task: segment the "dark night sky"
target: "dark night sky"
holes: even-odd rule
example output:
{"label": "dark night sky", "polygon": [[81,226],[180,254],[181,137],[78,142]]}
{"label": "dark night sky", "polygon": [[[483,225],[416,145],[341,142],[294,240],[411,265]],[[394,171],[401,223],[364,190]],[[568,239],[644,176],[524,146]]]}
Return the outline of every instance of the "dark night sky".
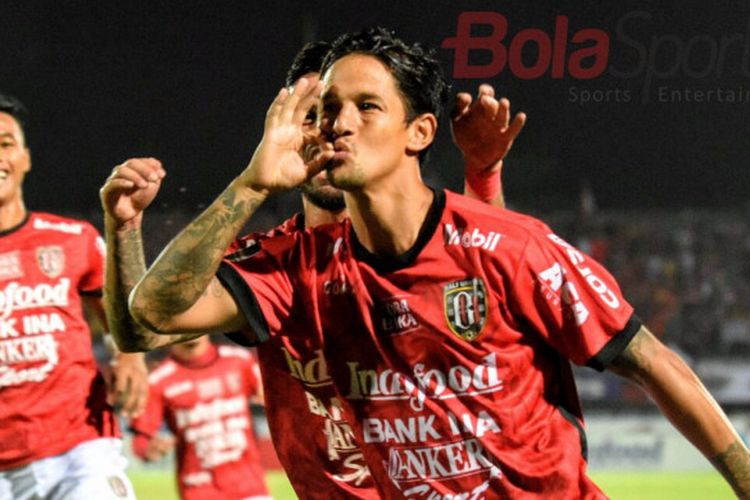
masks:
{"label": "dark night sky", "polygon": [[[159,200],[162,204],[195,208],[210,201],[244,167],[261,135],[264,111],[278,89],[290,60],[303,42],[377,24],[392,27],[406,40],[419,40],[434,46],[456,33],[458,15],[465,11],[493,11],[506,17],[509,31],[502,42],[507,48],[519,31],[533,27],[553,37],[557,15],[568,16],[567,54],[588,45],[571,41],[574,34],[585,28],[602,29],[609,37],[608,68],[594,79],[552,78],[549,71],[536,79],[521,80],[506,69],[488,80],[530,119],[508,160],[505,178],[507,195],[519,208],[574,208],[581,184],[589,181],[599,205],[606,208],[745,206],[750,184],[750,140],[747,136],[749,102],[658,102],[657,87],[731,91],[746,87],[745,101],[750,97],[750,3],[725,2],[707,12],[705,2],[589,2],[584,8],[572,2],[414,2],[325,2],[320,10],[311,2],[186,2],[167,6],[165,2],[3,2],[0,18],[0,89],[22,98],[33,114],[27,130],[35,164],[26,186],[26,200],[30,208],[65,211],[96,208],[98,188],[112,167],[129,156],[150,155],[163,160],[170,174]],[[440,144],[424,174],[432,182],[460,189],[460,162],[443,124]],[[668,76],[653,79],[650,93],[643,96],[647,78],[639,63],[650,60],[662,72],[676,62],[682,65]],[[571,102],[583,90],[610,96],[610,102],[589,103]],[[448,76],[454,73],[453,50],[438,50]],[[482,79],[457,79],[455,89],[475,89]],[[489,52],[472,52],[472,63],[488,62]],[[529,44],[523,60],[532,64],[538,55]],[[491,27],[475,27],[475,35],[487,35]],[[631,75],[613,76],[612,67]],[[649,44],[661,40],[662,44],[652,51]]]}

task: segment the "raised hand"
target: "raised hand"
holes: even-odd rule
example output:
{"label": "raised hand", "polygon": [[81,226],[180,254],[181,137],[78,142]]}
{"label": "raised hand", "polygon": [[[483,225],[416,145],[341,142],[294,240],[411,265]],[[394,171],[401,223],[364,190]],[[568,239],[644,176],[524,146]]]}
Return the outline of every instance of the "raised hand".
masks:
{"label": "raised hand", "polygon": [[241,174],[240,179],[245,185],[258,192],[270,193],[289,189],[297,186],[320,171],[326,163],[333,155],[333,151],[316,154],[306,162],[301,153],[310,137],[303,129],[304,120],[311,107],[318,101],[322,84],[314,84],[302,77],[292,90],[282,89],[272,103],[266,115],[264,135],[253,156],[246,170]]}
{"label": "raised hand", "polygon": [[143,211],[153,200],[158,192],[162,180],[166,174],[160,162],[153,158],[132,158],[115,167],[103,186],[100,190],[100,199],[105,213],[120,225],[133,221],[139,222]]}
{"label": "raised hand", "polygon": [[501,168],[500,161],[505,157],[526,122],[526,114],[519,113],[510,121],[510,102],[505,97],[497,101],[492,85],[482,84],[479,88],[478,97],[472,103],[472,96],[467,93],[457,93],[451,124],[453,138],[455,143],[463,153],[467,170],[472,169],[495,171]]}

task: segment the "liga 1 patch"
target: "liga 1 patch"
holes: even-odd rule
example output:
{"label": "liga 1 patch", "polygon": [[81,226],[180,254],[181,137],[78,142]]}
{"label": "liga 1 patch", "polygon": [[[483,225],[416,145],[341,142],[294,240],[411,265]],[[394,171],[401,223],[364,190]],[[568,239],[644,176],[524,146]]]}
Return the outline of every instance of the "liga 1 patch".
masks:
{"label": "liga 1 patch", "polygon": [[476,339],[481,333],[486,322],[487,310],[487,298],[485,285],[480,278],[470,278],[449,283],[444,286],[444,308],[447,324],[452,332],[463,339],[470,342]]}

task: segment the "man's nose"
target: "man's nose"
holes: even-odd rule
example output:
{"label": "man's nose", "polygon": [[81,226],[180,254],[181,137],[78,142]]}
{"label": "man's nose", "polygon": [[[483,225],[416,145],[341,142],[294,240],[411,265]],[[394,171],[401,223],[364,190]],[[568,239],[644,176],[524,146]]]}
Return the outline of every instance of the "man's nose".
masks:
{"label": "man's nose", "polygon": [[333,133],[338,137],[348,135],[352,132],[355,120],[356,120],[356,109],[353,104],[347,103],[342,106],[334,121],[332,129]]}

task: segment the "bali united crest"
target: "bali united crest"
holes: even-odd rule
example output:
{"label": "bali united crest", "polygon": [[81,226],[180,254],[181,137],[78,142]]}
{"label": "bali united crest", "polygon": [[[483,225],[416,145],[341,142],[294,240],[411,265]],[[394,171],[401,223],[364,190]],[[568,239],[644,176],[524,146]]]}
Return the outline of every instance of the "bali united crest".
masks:
{"label": "bali united crest", "polygon": [[43,246],[36,249],[36,258],[38,266],[42,273],[43,273],[50,278],[55,278],[63,272],[65,265],[65,255],[62,246]]}
{"label": "bali united crest", "polygon": [[444,307],[447,324],[453,333],[467,341],[473,341],[480,335],[486,322],[487,312],[487,298],[486,291],[483,281],[478,278],[471,278],[452,282],[444,286]]}

